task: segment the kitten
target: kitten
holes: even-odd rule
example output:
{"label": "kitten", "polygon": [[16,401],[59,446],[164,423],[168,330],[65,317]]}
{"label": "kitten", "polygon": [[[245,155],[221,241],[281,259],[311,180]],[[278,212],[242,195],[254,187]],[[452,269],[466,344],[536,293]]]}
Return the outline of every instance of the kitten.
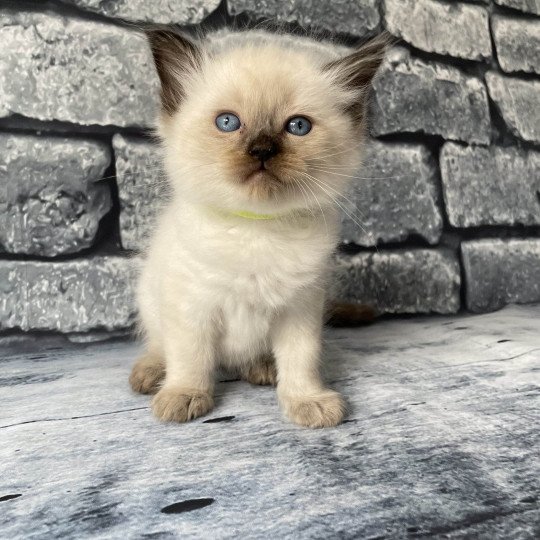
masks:
{"label": "kitten", "polygon": [[158,131],[163,150],[165,169],[174,194],[160,217],[143,265],[138,290],[140,321],[146,342],[146,351],[133,368],[130,380],[133,389],[144,394],[157,392],[152,402],[153,413],[161,420],[184,422],[205,414],[213,408],[214,373],[219,366],[234,371],[252,384],[276,384],[279,401],[287,417],[300,425],[312,427],[334,426],[342,422],[346,407],[340,394],[326,387],[320,376],[321,333],[329,262],[339,236],[339,213],[335,202],[347,187],[348,178],[358,169],[365,126],[367,89],[384,55],[388,39],[382,35],[354,51],[306,38],[258,31],[218,32],[196,41],[166,29],[146,32],[161,83],[161,112]]}

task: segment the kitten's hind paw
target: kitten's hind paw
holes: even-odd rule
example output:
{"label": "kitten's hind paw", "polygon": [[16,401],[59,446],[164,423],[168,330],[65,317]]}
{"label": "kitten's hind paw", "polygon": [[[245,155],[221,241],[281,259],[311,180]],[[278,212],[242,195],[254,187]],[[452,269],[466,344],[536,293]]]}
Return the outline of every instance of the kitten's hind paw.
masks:
{"label": "kitten's hind paw", "polygon": [[138,359],[133,367],[129,378],[129,382],[133,391],[144,394],[152,394],[157,392],[161,383],[165,376],[165,368],[162,358],[153,355],[147,354]]}
{"label": "kitten's hind paw", "polygon": [[276,386],[277,382],[277,371],[275,361],[271,356],[268,356],[256,361],[256,362],[241,369],[240,376],[243,380],[255,385],[269,385]]}
{"label": "kitten's hind paw", "polygon": [[294,422],[300,425],[312,428],[316,428],[336,426],[342,422],[346,412],[346,405],[342,396],[337,392],[330,390],[324,390],[317,394],[302,396],[283,396],[280,401],[287,416]]}
{"label": "kitten's hind paw", "polygon": [[152,401],[152,409],[155,416],[160,420],[166,422],[185,422],[206,414],[213,408],[214,402],[211,394],[203,391],[192,389],[172,387],[164,387],[157,393]]}

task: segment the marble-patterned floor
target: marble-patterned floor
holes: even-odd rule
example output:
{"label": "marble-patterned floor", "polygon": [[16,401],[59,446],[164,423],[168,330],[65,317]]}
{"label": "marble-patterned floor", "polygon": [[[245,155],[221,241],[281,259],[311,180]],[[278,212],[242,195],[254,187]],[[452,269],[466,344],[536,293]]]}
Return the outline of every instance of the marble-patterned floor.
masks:
{"label": "marble-patterned floor", "polygon": [[150,416],[149,398],[132,394],[127,385],[128,372],[140,346],[127,342],[64,346],[45,338],[29,343],[4,344],[0,367],[0,538],[205,538],[384,539],[417,537],[509,539],[540,538],[539,473],[540,306],[522,306],[478,316],[389,319],[364,328],[326,331],[326,372],[331,385],[346,394],[351,410],[346,423],[334,429],[308,430],[291,425],[279,413],[274,390],[237,381],[219,382],[214,412],[187,425],[161,425]]}

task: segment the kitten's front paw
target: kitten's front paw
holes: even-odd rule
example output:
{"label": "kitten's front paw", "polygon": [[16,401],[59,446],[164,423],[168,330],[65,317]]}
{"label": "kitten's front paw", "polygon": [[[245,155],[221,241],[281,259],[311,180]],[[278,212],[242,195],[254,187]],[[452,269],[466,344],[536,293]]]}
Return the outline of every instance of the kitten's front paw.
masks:
{"label": "kitten's front paw", "polygon": [[155,396],[152,401],[152,409],[154,414],[159,420],[164,421],[185,422],[206,414],[213,408],[213,399],[211,394],[194,389],[171,387],[163,387]]}
{"label": "kitten's front paw", "polygon": [[316,428],[336,426],[342,422],[346,412],[346,405],[342,396],[337,392],[330,390],[323,390],[322,392],[312,395],[283,396],[280,400],[286,414],[292,421],[300,425],[312,428]]}
{"label": "kitten's front paw", "polygon": [[151,394],[157,392],[161,383],[165,376],[165,367],[162,358],[147,354],[138,359],[133,367],[129,378],[129,382],[133,391],[144,394]]}

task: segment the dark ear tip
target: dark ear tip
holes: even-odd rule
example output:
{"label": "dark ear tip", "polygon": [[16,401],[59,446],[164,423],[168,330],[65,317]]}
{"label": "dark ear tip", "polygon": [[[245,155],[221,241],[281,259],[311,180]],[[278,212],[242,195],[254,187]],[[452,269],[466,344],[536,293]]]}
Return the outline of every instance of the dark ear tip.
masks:
{"label": "dark ear tip", "polygon": [[385,29],[376,36],[377,37],[382,40],[389,42],[392,42],[398,39],[387,30]]}
{"label": "dark ear tip", "polygon": [[200,65],[202,58],[202,53],[196,43],[175,28],[159,27],[144,28],[144,33],[149,45],[161,84],[161,101],[163,110],[169,115],[173,114],[178,108],[184,96],[184,88],[178,76],[179,73],[187,73],[196,71]]}
{"label": "dark ear tip", "polygon": [[380,33],[374,37],[366,41],[359,46],[357,50],[368,50],[374,52],[378,52],[384,57],[385,52],[397,43],[399,40],[389,32],[385,30]]}
{"label": "dark ear tip", "polygon": [[390,48],[395,45],[400,41],[396,36],[392,35],[389,31],[385,30],[379,35],[379,36],[384,45],[386,49]]}
{"label": "dark ear tip", "polygon": [[193,40],[184,33],[178,30],[174,27],[170,27],[156,25],[142,30],[146,38],[151,45],[174,43],[193,44]]}
{"label": "dark ear tip", "polygon": [[167,31],[167,29],[159,25],[153,25],[142,28],[142,32],[148,37],[157,37],[157,36],[165,34]]}
{"label": "dark ear tip", "polygon": [[169,33],[165,30],[160,28],[145,28],[143,32],[151,48],[154,49],[160,44],[167,42],[167,40],[171,39],[170,32]]}

